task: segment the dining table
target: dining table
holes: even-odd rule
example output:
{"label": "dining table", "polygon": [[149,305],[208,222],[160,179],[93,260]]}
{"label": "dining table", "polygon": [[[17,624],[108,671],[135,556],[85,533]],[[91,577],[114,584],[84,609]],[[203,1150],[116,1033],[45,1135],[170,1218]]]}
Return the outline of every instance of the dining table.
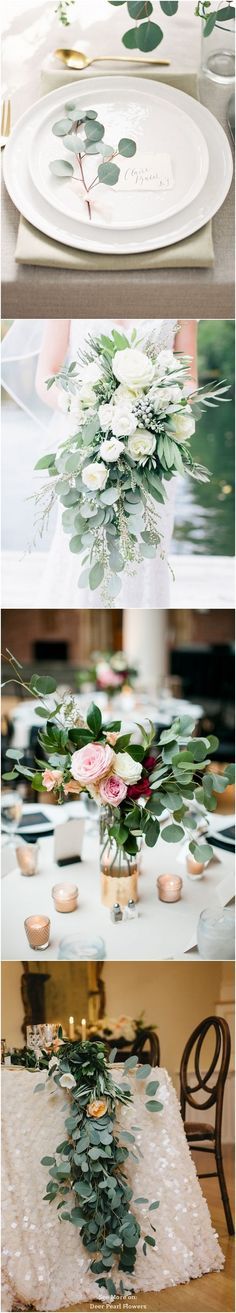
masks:
{"label": "dining table", "polygon": [[[111,908],[102,904],[101,891],[98,812],[95,805],[82,800],[57,807],[40,801],[40,812],[55,833],[42,833],[39,837],[39,859],[37,872],[31,877],[21,873],[15,854],[14,837],[3,835],[2,868],[2,960],[24,960],[27,951],[27,960],[42,960],[42,951],[29,947],[23,922],[29,916],[40,915],[49,917],[51,926],[49,946],[43,951],[45,960],[97,958],[113,961],[199,960],[197,945],[197,926],[200,913],[206,908],[222,908],[230,903],[234,895],[234,852],[213,845],[213,857],[205,868],[201,879],[194,879],[187,873],[186,860],[189,841],[183,840],[180,844],[167,843],[160,834],[156,848],[149,849],[144,843],[141,848],[136,915],[132,918],[123,915],[122,921],[112,921]],[[59,867],[55,859],[54,838],[58,826],[76,819],[84,821],[80,860]],[[52,887],[61,881],[75,884],[79,891],[77,908],[70,912],[56,911],[52,896]],[[164,902],[158,897],[157,878],[164,874],[179,876],[183,882],[181,896],[177,902]],[[35,816],[36,808],[34,804],[25,804],[23,811],[25,822]],[[214,832],[222,826],[222,816],[214,815]],[[227,827],[234,823],[234,816],[227,816]],[[114,897],[114,903],[119,896],[119,890]]]}
{"label": "dining table", "polygon": [[[34,264],[33,255],[23,263],[16,255],[19,215],[3,183],[2,198],[2,315],[16,318],[21,316],[34,317],[36,305],[38,317],[72,317],[120,317],[125,304],[127,317],[155,318],[158,313],[167,319],[175,314],[176,319],[197,318],[231,318],[234,313],[234,202],[232,185],[213,221],[214,257],[203,267],[195,267],[192,259],[188,267],[177,266],[171,259],[171,267],[146,268],[142,267],[106,270],[50,266],[50,253],[45,265]],[[119,64],[116,57],[126,53],[121,40],[125,24],[123,5],[109,5],[107,0],[88,0],[82,14],[66,29],[58,23],[51,0],[39,4],[37,17],[27,0],[15,19],[15,0],[12,0],[13,16],[3,37],[3,91],[11,96],[12,122],[16,123],[20,115],[49,90],[62,83],[64,70],[53,53],[58,46],[79,45],[88,57],[111,55],[110,64],[101,62],[76,76],[84,80],[93,73],[95,79],[110,69],[114,77],[124,72],[124,63]],[[161,17],[164,39],[152,56],[169,60],[169,68],[156,70],[161,77],[197,79],[199,98],[224,128],[232,150],[233,145],[228,126],[228,105],[231,88],[210,79],[200,73],[201,23],[196,17],[194,0],[182,0],[177,15],[171,18],[162,13]],[[128,51],[127,68],[129,75],[138,71],[130,61]],[[149,72],[144,54],[141,75]],[[67,71],[68,87],[71,77]]]}
{"label": "dining table", "polygon": [[[16,1067],[2,1068],[3,1139],[2,1144],[3,1191],[2,1243],[3,1247],[2,1276],[3,1286],[2,1305],[5,1313],[14,1309],[33,1308],[43,1312],[66,1309],[88,1300],[93,1308],[107,1301],[107,1292],[97,1285],[95,1276],[89,1270],[89,1256],[80,1240],[79,1228],[66,1221],[60,1221],[55,1200],[48,1206],[44,1198],[49,1171],[40,1161],[55,1152],[58,1142],[65,1139],[64,1122],[70,1107],[70,1095],[47,1079],[46,1073]],[[189,1149],[174,1087],[166,1069],[154,1068],[151,1076],[159,1081],[158,1098],[162,1106],[158,1113],[148,1110],[145,1101],[145,1082],[129,1072],[132,1101],[130,1105],[117,1105],[116,1128],[122,1144],[122,1135],[129,1135],[134,1124],[138,1153],[126,1160],[126,1172],[135,1202],[131,1204],[141,1228],[135,1268],[131,1278],[125,1276],[126,1291],[132,1290],[132,1305],[139,1292],[158,1291],[190,1282],[204,1274],[220,1270],[224,1265],[224,1259]],[[150,1232],[150,1219],[154,1229],[150,1233],[155,1244],[143,1246],[145,1235]],[[120,1274],[115,1263],[112,1276],[119,1287]],[[116,1064],[113,1070],[116,1081],[124,1070]],[[158,1202],[158,1211],[148,1213],[151,1201]],[[108,1306],[113,1307],[113,1295]]]}

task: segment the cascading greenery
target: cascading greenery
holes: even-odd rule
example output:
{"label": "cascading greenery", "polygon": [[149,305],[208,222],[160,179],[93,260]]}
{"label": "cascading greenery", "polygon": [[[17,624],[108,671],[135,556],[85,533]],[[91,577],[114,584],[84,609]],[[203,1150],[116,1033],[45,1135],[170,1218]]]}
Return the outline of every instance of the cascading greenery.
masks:
{"label": "cascading greenery", "polygon": [[[134,1273],[138,1246],[141,1239],[144,1254],[156,1245],[155,1232],[152,1215],[159,1205],[157,1200],[149,1202],[144,1195],[133,1200],[133,1192],[124,1169],[129,1157],[139,1163],[143,1155],[136,1141],[137,1126],[128,1131],[117,1126],[117,1114],[119,1105],[131,1106],[133,1095],[128,1077],[131,1070],[137,1081],[145,1083],[145,1106],[150,1113],[160,1113],[163,1106],[155,1097],[159,1084],[158,1079],[150,1080],[151,1070],[149,1063],[138,1067],[138,1060],[134,1055],[125,1062],[119,1085],[110,1069],[117,1050],[112,1051],[108,1062],[105,1055],[105,1046],[100,1042],[72,1043],[63,1040],[56,1054],[49,1062],[48,1079],[68,1091],[70,1106],[66,1103],[65,1138],[51,1155],[44,1156],[41,1161],[44,1166],[49,1168],[49,1179],[44,1198],[50,1205],[56,1201],[60,1220],[78,1227],[82,1242],[91,1260],[90,1271],[97,1280],[97,1285],[106,1289],[109,1296],[133,1293],[121,1278],[117,1287],[112,1276],[113,1269],[128,1276]],[[135,1205],[145,1205],[145,1214],[151,1214],[147,1231],[142,1229],[134,1210]],[[46,1084],[39,1083],[35,1090],[45,1090]],[[57,1033],[62,1040],[62,1029]]]}

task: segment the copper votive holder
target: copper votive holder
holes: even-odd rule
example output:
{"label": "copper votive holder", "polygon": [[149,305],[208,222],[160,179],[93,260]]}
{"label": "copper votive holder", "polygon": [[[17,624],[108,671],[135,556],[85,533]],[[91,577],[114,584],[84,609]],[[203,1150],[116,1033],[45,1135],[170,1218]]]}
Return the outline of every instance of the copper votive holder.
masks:
{"label": "copper votive holder", "polygon": [[41,949],[39,950],[44,950],[48,947],[50,940],[50,920],[48,917],[40,915],[33,915],[27,917],[24,923],[26,934],[30,947],[34,950]]}
{"label": "copper votive holder", "polygon": [[176,875],[165,874],[157,878],[157,886],[158,896],[161,901],[170,903],[180,901],[183,883],[182,878]]}
{"label": "copper votive holder", "polygon": [[58,912],[65,913],[73,912],[77,907],[79,891],[76,885],[63,882],[64,883],[59,883],[53,886],[52,891],[52,895],[55,908]]}
{"label": "copper votive holder", "polygon": [[37,844],[24,843],[17,846],[16,851],[17,862],[22,874],[28,876],[36,874],[38,868],[39,852],[39,845]]}
{"label": "copper votive holder", "polygon": [[204,868],[204,863],[201,863],[195,860],[193,856],[188,855],[186,860],[187,872],[190,877],[197,879],[201,878],[204,872],[205,866]]}

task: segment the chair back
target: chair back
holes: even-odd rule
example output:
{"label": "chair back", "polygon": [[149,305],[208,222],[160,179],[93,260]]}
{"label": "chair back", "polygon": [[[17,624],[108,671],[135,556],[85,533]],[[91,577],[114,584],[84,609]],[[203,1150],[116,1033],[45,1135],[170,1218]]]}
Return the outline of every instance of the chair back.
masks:
{"label": "chair back", "polygon": [[[224,1089],[230,1061],[231,1045],[230,1033],[228,1024],[224,1018],[215,1016],[210,1016],[201,1021],[192,1033],[187,1042],[182,1056],[180,1070],[180,1091],[181,1113],[184,1121],[186,1104],[199,1111],[205,1111],[215,1105],[215,1125],[220,1131],[222,1117]],[[207,1070],[204,1070],[204,1056],[201,1051],[205,1039],[211,1031],[215,1042],[213,1055]],[[192,1078],[188,1079],[188,1070],[191,1058],[191,1074]]]}
{"label": "chair back", "polygon": [[136,1054],[140,1063],[144,1057],[149,1061],[152,1067],[160,1067],[160,1044],[159,1037],[152,1031],[147,1028],[142,1030],[140,1036],[133,1045],[131,1051],[131,1055]]}

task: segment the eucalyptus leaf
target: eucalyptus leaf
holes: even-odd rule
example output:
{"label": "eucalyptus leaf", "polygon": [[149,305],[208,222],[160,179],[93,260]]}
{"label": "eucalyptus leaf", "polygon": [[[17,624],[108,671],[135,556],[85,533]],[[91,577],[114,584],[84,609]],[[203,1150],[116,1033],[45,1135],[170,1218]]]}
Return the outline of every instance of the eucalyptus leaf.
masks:
{"label": "eucalyptus leaf", "polygon": [[49,166],[51,171],[54,176],[59,177],[67,177],[72,176],[74,172],[73,165],[68,161],[64,159],[58,159],[50,162]]}

